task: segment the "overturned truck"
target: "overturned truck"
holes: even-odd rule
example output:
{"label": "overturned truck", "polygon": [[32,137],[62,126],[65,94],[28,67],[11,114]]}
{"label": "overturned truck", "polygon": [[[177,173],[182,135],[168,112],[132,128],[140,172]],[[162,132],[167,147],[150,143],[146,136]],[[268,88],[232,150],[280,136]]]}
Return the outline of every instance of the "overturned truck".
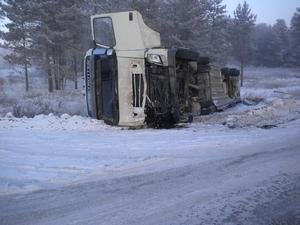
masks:
{"label": "overturned truck", "polygon": [[240,100],[239,81],[239,71],[235,69],[225,68],[220,69],[209,64],[209,58],[200,56],[198,52],[189,49],[177,48],[167,48],[161,47],[160,34],[149,28],[144,22],[140,13],[136,11],[96,15],[91,17],[93,39],[95,47],[87,51],[84,62],[84,70],[87,110],[90,117],[102,119],[108,124],[131,127],[149,126],[157,128],[164,127],[171,127],[180,122],[191,122],[194,117],[225,109]]}

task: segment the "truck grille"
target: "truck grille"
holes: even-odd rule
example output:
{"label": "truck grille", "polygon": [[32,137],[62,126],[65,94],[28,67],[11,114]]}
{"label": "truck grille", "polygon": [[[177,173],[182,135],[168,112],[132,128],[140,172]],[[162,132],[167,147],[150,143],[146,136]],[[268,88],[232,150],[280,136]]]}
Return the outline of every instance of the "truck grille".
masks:
{"label": "truck grille", "polygon": [[142,74],[132,74],[132,80],[133,98],[133,107],[142,107],[144,90],[144,83]]}
{"label": "truck grille", "polygon": [[91,87],[91,77],[90,68],[91,70],[90,65],[90,58],[88,55],[86,58],[85,65],[85,69],[86,67],[85,73],[86,87],[87,91],[90,91]]}

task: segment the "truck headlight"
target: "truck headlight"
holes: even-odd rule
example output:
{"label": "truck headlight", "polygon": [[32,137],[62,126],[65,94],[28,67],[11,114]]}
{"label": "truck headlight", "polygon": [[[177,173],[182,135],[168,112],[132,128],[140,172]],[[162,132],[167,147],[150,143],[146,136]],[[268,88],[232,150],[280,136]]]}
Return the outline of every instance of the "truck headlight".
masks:
{"label": "truck headlight", "polygon": [[114,51],[113,49],[108,49],[106,53],[108,56],[109,56],[113,55]]}
{"label": "truck headlight", "polygon": [[149,54],[147,57],[148,62],[151,63],[157,64],[159,65],[163,65],[163,63],[160,55],[153,54]]}

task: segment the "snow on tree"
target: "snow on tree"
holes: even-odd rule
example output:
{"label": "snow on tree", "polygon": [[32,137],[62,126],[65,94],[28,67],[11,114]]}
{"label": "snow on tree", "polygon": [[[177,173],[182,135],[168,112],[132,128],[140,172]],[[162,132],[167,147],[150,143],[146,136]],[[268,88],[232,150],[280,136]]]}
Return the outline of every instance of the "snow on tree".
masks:
{"label": "snow on tree", "polygon": [[39,17],[39,21],[35,35],[35,48],[43,60],[42,63],[48,75],[48,88],[50,92],[54,89],[59,90],[64,89],[64,87],[66,76],[71,76],[68,71],[73,71],[70,67],[74,68],[74,73],[75,87],[77,86],[77,66],[73,65],[79,60],[79,56],[82,56],[83,49],[80,41],[84,30],[83,25],[84,17],[80,8],[80,1],[76,0],[67,1],[51,0],[35,0],[35,6],[36,12]]}
{"label": "snow on tree", "polygon": [[262,23],[255,26],[252,33],[251,34],[251,50],[250,48],[249,52],[251,55],[251,63],[256,66],[260,66],[277,67],[281,65],[281,61],[279,53],[281,52],[280,47],[277,41],[276,34],[274,30],[271,25],[266,24]]}
{"label": "snow on tree", "polygon": [[141,13],[146,24],[150,26],[152,28],[158,31],[161,31],[161,26],[162,22],[161,17],[161,11],[163,6],[163,2],[159,0],[131,0],[130,2],[129,0],[129,5],[130,9],[136,10],[140,12]]}
{"label": "snow on tree", "polygon": [[277,54],[278,54],[279,65],[282,66],[286,65],[288,60],[289,50],[290,45],[289,40],[289,30],[284,19],[279,19],[275,22],[277,23],[272,27],[274,35],[275,35],[276,43],[278,47],[277,50],[278,50]]}
{"label": "snow on tree", "polygon": [[247,60],[247,56],[249,51],[250,41],[250,35],[255,23],[256,19],[256,15],[253,14],[248,4],[245,0],[243,4],[239,3],[235,11],[234,12],[233,29],[234,31],[232,37],[233,42],[232,42],[234,50],[234,54],[237,59],[240,63],[241,77],[241,86],[243,86],[243,81],[244,67]]}
{"label": "snow on tree", "polygon": [[298,8],[297,7],[296,12],[293,17],[291,23],[291,38],[292,44],[291,42],[292,48],[292,63],[297,66],[300,66],[300,27],[300,8]]}
{"label": "snow on tree", "polygon": [[162,14],[162,18],[163,22],[162,27],[162,38],[164,43],[168,46],[173,46],[186,47],[197,48],[199,36],[199,27],[202,24],[200,11],[201,13],[200,5],[198,0],[190,0],[186,1],[182,0],[169,0],[165,2]]}
{"label": "snow on tree", "polygon": [[35,21],[31,11],[32,5],[30,1],[18,0],[4,0],[0,5],[0,14],[8,18],[9,22],[5,25],[8,30],[7,32],[1,31],[1,38],[4,42],[3,47],[11,49],[11,53],[10,53],[4,57],[8,62],[12,64],[21,65],[23,68],[25,80],[25,88],[27,92],[29,89],[29,81],[28,68],[31,62],[32,44],[32,39],[31,37],[35,23]]}
{"label": "snow on tree", "polygon": [[207,54],[213,59],[211,60],[220,64],[224,64],[229,56],[231,47],[230,42],[229,31],[228,33],[229,25],[229,19],[226,13],[226,6],[222,4],[222,0],[211,0],[207,3],[209,3],[208,14],[208,43],[209,48],[207,50]]}
{"label": "snow on tree", "polygon": [[229,22],[224,5],[222,4],[222,0],[191,0],[187,1],[179,0],[168,0],[162,5],[161,20],[161,31],[163,43],[167,46],[177,46],[190,48],[199,51],[200,54],[204,56],[210,56],[213,61],[219,64],[224,64],[227,60],[231,47],[228,41],[228,33],[227,29]]}

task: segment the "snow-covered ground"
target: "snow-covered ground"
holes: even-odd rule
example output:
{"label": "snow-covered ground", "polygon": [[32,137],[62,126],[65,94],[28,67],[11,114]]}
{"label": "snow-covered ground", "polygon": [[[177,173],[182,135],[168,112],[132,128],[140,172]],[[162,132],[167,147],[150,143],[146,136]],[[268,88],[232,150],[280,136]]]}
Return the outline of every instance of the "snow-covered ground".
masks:
{"label": "snow-covered ground", "polygon": [[300,223],[299,213],[300,169],[300,70],[282,69],[273,70],[251,68],[246,71],[245,86],[242,90],[243,103],[223,112],[201,117],[194,123],[181,128],[166,130],[143,129],[135,130],[108,126],[101,121],[79,116],[60,115],[38,115],[32,118],[16,118],[10,113],[0,118],[0,224],[195,224],[273,224],[273,219],[291,219],[292,224]]}
{"label": "snow-covered ground", "polygon": [[[86,111],[84,105],[83,84],[82,76],[78,78],[78,89],[74,91],[74,82],[70,80],[66,80],[66,85],[64,90],[56,90],[52,93],[48,93],[47,76],[40,69],[33,67],[29,67],[29,92],[25,92],[25,79],[21,68],[15,67],[3,62],[0,62],[0,117],[4,116],[6,113],[11,112],[17,117],[27,116],[28,117],[32,117],[39,114],[45,114],[54,113],[57,115],[61,115],[65,113],[72,115],[79,115],[86,116]],[[0,49],[0,61],[1,59],[1,47]]]}
{"label": "snow-covered ground", "polygon": [[[43,188],[52,187],[58,184],[67,184],[89,178],[99,178],[99,175],[116,170],[121,170],[128,167],[142,166],[144,164],[155,163],[155,169],[165,168],[163,161],[172,159],[177,163],[177,157],[181,160],[187,158],[187,162],[195,156],[198,161],[230,157],[232,154],[238,156],[246,153],[242,150],[233,152],[232,149],[238,149],[242,146],[249,145],[262,139],[270,144],[276,138],[281,138],[287,131],[298,135],[300,120],[288,125],[281,125],[278,129],[268,130],[251,128],[243,129],[231,129],[221,125],[214,125],[192,124],[185,128],[166,130],[156,130],[150,129],[132,130],[110,127],[101,121],[76,116],[70,117],[65,115],[58,117],[52,115],[48,116],[41,115],[34,118],[13,118],[9,116],[0,119],[0,178],[0,194],[4,194],[22,191],[29,191]],[[253,149],[248,149],[251,153],[255,153]],[[161,161],[162,165],[156,163]]]}
{"label": "snow-covered ground", "polygon": [[[186,128],[166,130],[125,130],[109,127],[100,122],[82,118],[52,118],[52,116],[39,117],[35,119],[11,119],[12,127],[7,128],[10,118],[2,119],[1,124],[6,126],[0,129],[1,157],[0,161],[1,169],[0,224],[15,224],[125,224],[135,225],[146,224],[231,224],[269,224],[273,221],[280,222],[293,221],[289,224],[299,224],[300,157],[299,144],[300,120],[288,122],[272,129],[263,129],[251,127],[230,129],[226,126],[193,124]],[[39,120],[45,121],[41,127]],[[81,122],[84,126],[78,127]]]}

